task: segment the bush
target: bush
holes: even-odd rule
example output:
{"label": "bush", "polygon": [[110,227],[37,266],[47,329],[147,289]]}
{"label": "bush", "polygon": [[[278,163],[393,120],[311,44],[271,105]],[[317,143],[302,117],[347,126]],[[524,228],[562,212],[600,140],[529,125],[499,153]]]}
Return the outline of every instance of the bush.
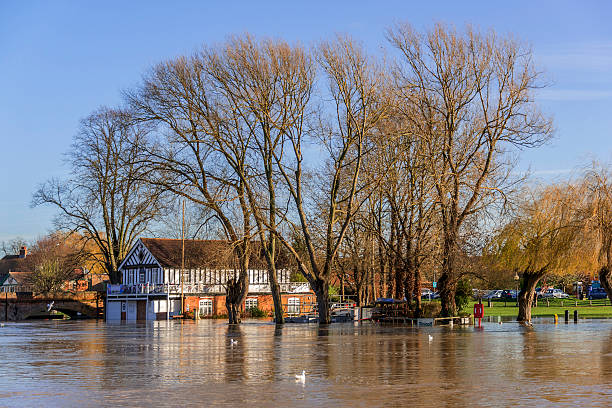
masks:
{"label": "bush", "polygon": [[307,282],[307,279],[299,272],[292,272],[290,275],[290,281],[293,282]]}
{"label": "bush", "polygon": [[428,318],[438,317],[441,311],[441,303],[437,301],[432,301],[430,302],[423,302],[421,308],[421,317]]}
{"label": "bush", "polygon": [[253,318],[257,318],[266,317],[267,315],[267,313],[261,309],[257,307],[253,307],[246,309],[246,311],[247,315]]}
{"label": "bush", "polygon": [[469,303],[471,298],[472,293],[472,289],[470,283],[466,279],[462,279],[458,281],[455,294],[455,302],[456,306],[459,311],[466,307]]}

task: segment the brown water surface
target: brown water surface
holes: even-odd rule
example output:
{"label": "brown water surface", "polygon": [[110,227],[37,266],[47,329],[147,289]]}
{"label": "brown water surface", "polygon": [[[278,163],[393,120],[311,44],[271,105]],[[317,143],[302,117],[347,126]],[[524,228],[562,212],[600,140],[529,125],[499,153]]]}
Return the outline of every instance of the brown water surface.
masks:
{"label": "brown water surface", "polygon": [[[123,325],[94,321],[7,323],[0,330],[0,406],[39,407],[62,406],[86,407],[103,406],[226,406],[265,407],[269,406],[318,407],[422,406],[433,407],[490,406],[612,406],[612,320],[586,320],[576,323],[553,325],[551,320],[540,319],[529,329],[512,322],[483,324],[483,328],[436,327],[432,328],[386,327],[369,325],[337,324],[325,328],[314,325],[286,325],[280,329],[266,322],[248,321],[236,328],[229,327],[224,321],[162,322]],[[306,371],[306,383],[295,382],[295,374]],[[231,345],[230,339],[238,340],[236,345]]]}

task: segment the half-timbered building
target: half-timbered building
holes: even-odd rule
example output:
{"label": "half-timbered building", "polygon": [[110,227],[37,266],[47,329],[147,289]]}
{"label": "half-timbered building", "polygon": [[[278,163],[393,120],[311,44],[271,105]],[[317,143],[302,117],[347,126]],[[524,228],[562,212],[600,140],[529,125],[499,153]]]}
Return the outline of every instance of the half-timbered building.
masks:
{"label": "half-timbered building", "polygon": [[[182,240],[172,239],[140,238],[133,246],[118,268],[122,278],[122,285],[108,285],[107,294],[106,315],[108,320],[164,320],[181,313],[181,293],[184,299],[185,310],[205,316],[225,314],[225,284],[238,273],[237,260],[229,242],[220,240],[184,240],[184,253]],[[265,311],[271,311],[272,305],[271,294],[265,262],[255,244],[249,262],[249,293],[243,307],[247,309],[256,307]],[[280,254],[279,259],[278,277],[286,314],[299,313],[306,305],[314,302],[314,297],[307,284],[300,282],[291,282],[290,262]]]}

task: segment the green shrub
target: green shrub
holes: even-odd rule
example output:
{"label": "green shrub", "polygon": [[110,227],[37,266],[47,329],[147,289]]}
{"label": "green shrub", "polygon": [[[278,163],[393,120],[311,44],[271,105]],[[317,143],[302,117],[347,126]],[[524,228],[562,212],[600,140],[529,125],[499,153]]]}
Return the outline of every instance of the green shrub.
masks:
{"label": "green shrub", "polygon": [[290,276],[290,281],[293,282],[307,282],[307,279],[299,272],[292,272]]}
{"label": "green shrub", "polygon": [[469,280],[462,279],[458,281],[455,294],[455,303],[458,310],[461,310],[467,306],[470,301],[472,293],[472,289]]}
{"label": "green shrub", "polygon": [[253,318],[257,318],[266,317],[267,315],[267,313],[263,310],[258,307],[253,307],[246,309],[246,311],[247,315]]}

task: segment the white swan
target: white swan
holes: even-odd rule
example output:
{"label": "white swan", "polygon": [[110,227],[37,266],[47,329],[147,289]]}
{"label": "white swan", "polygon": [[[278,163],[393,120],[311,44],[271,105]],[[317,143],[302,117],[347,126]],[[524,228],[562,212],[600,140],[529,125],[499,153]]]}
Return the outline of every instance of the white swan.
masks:
{"label": "white swan", "polygon": [[305,370],[303,370],[301,374],[302,375],[295,375],[296,381],[297,382],[305,383]]}
{"label": "white swan", "polygon": [[432,335],[429,335],[428,338],[429,342],[432,342],[434,338]]}
{"label": "white swan", "polygon": [[233,346],[238,344],[238,341],[233,339],[230,339],[230,345]]}

